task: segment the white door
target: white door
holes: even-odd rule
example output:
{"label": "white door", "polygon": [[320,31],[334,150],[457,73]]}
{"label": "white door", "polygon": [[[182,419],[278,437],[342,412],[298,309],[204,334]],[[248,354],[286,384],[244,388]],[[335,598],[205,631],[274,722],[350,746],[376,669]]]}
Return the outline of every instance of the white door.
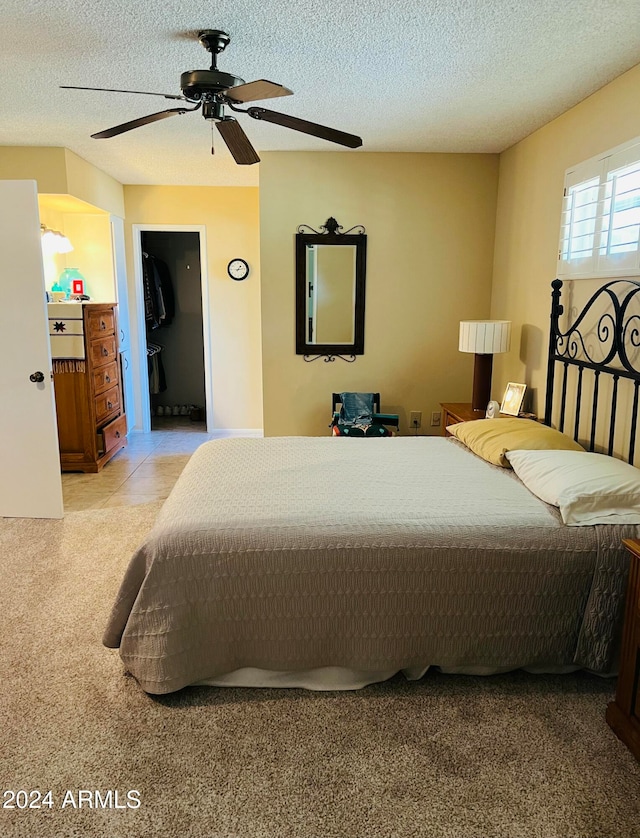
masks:
{"label": "white door", "polygon": [[136,423],[136,419],[134,407],[134,385],[133,366],[131,362],[130,322],[129,315],[128,292],[126,265],[124,225],[122,219],[114,215],[110,217],[111,224],[114,268],[116,283],[116,292],[118,307],[117,315],[118,323],[119,351],[121,366],[121,373],[124,407],[127,418],[127,427],[130,431]]}
{"label": "white door", "polygon": [[51,361],[36,186],[35,181],[0,181],[0,395],[1,402],[0,413],[0,517],[59,518],[63,516],[62,491]]}

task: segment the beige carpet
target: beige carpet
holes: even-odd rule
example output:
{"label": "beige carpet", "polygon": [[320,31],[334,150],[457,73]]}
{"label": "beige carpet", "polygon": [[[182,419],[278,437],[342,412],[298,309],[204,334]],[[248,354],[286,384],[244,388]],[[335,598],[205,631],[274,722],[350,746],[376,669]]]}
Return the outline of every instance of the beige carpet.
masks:
{"label": "beige carpet", "polygon": [[[607,726],[603,716],[614,689],[613,683],[582,674],[541,678],[520,672],[486,679],[430,673],[417,685],[400,678],[353,693],[191,688],[161,699],[148,697],[123,671],[117,654],[100,646],[101,633],[127,559],[158,511],[159,503],[128,508],[72,513],[62,522],[0,521],[1,636],[0,773],[4,790],[52,790],[52,808],[0,810],[0,836],[117,838],[305,836],[483,838],[629,838],[640,835],[640,767]],[[77,808],[79,790],[118,793],[119,808]],[[140,790],[140,808],[126,808],[126,792]]]}

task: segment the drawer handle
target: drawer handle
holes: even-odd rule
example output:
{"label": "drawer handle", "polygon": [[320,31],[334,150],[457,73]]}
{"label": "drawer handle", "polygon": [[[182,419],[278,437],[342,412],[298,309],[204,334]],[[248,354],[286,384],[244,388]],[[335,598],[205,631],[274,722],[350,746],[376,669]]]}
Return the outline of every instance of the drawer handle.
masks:
{"label": "drawer handle", "polygon": [[100,328],[101,330],[105,330],[106,328],[106,324],[102,319],[100,322]]}
{"label": "drawer handle", "polygon": [[105,375],[105,381],[106,383],[110,383],[111,381],[111,379],[109,375]]}
{"label": "drawer handle", "polygon": [[113,406],[113,405],[111,401],[107,401],[107,405],[110,410]]}
{"label": "drawer handle", "polygon": [[102,349],[102,355],[104,356],[108,356],[109,354],[109,350],[106,348],[108,347],[103,346]]}
{"label": "drawer handle", "polygon": [[121,435],[119,431],[116,431],[115,436],[118,440],[119,439]]}

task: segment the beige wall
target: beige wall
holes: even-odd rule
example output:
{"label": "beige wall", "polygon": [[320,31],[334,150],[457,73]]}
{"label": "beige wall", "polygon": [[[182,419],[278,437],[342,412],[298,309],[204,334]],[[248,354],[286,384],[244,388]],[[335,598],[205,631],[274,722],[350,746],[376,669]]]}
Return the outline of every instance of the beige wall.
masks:
{"label": "beige wall", "polygon": [[67,149],[65,149],[65,160],[67,175],[67,192],[76,197],[121,218],[124,218],[124,198],[123,187],[119,182]]}
{"label": "beige wall", "polygon": [[[208,313],[212,343],[211,359],[213,398],[213,423],[215,429],[262,429],[262,415],[260,287],[258,189],[251,187],[183,187],[125,186],[125,234],[127,245],[127,268],[133,345],[137,346],[137,331],[132,245],[132,225],[206,225],[207,270],[210,305]],[[233,257],[243,258],[249,263],[251,271],[248,279],[238,282],[229,278],[226,267]]]}
{"label": "beige wall", "polygon": [[[508,381],[524,382],[533,389],[534,399],[532,409],[541,415],[544,409],[551,284],[556,271],[564,175],[567,168],[640,135],[640,64],[501,155],[497,212],[494,275],[492,293],[492,317],[513,320],[512,348],[509,354],[496,356],[494,363],[494,390],[501,392]],[[572,282],[575,301],[584,300],[599,284],[591,279]]]}
{"label": "beige wall", "polygon": [[115,297],[115,286],[113,274],[113,259],[109,213],[124,217],[123,187],[111,177],[66,149],[53,147],[6,147],[0,147],[0,179],[22,179],[35,180],[37,184],[40,221],[47,226],[67,235],[75,248],[72,252],[44,258],[45,284],[48,289],[66,267],[77,267],[85,275],[89,292],[95,301],[113,301]]}
{"label": "beige wall", "polygon": [[85,291],[95,302],[116,302],[116,297],[110,217],[105,214],[65,213],[62,230],[69,238],[74,247],[73,251],[63,255],[66,268],[78,268],[85,278]]}
{"label": "beige wall", "polygon": [[123,186],[114,179],[67,149],[54,147],[16,147],[2,146],[0,150],[0,179],[25,179],[36,180],[38,193],[69,194],[91,205],[120,217],[124,216]]}
{"label": "beige wall", "polygon": [[[439,433],[439,428],[429,428],[430,415],[442,401],[470,400],[473,357],[457,352],[459,320],[489,316],[498,162],[496,155],[351,153],[347,152],[301,153],[271,152],[262,154],[260,178],[264,416],[265,435],[327,435],[333,391],[380,391],[383,411],[400,413],[403,433],[407,433],[409,410],[423,411],[422,433]],[[332,215],[345,229],[362,223],[368,234],[365,353],[353,363],[316,361],[308,363],[295,354],[294,296],[294,235],[299,224],[307,224],[317,229]]]}
{"label": "beige wall", "polygon": [[78,268],[86,280],[85,291],[95,302],[114,302],[116,298],[113,258],[113,249],[109,214],[66,194],[38,194],[40,221],[51,229],[61,232],[68,237],[74,249],[69,253],[44,255],[45,287],[50,290],[52,285],[66,268]]}
{"label": "beige wall", "polygon": [[14,179],[37,180],[38,193],[67,193],[67,181],[65,155],[65,149],[53,147],[19,147],[1,146],[0,151],[0,179]]}

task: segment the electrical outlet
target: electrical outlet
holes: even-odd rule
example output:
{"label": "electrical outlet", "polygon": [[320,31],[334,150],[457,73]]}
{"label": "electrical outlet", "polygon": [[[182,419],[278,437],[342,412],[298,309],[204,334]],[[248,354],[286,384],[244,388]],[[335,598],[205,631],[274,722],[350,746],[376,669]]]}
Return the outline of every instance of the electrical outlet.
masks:
{"label": "electrical outlet", "polygon": [[431,413],[431,427],[439,427],[441,423],[441,412],[435,411]]}
{"label": "electrical outlet", "polygon": [[421,421],[422,415],[421,411],[410,411],[410,428],[421,428]]}

